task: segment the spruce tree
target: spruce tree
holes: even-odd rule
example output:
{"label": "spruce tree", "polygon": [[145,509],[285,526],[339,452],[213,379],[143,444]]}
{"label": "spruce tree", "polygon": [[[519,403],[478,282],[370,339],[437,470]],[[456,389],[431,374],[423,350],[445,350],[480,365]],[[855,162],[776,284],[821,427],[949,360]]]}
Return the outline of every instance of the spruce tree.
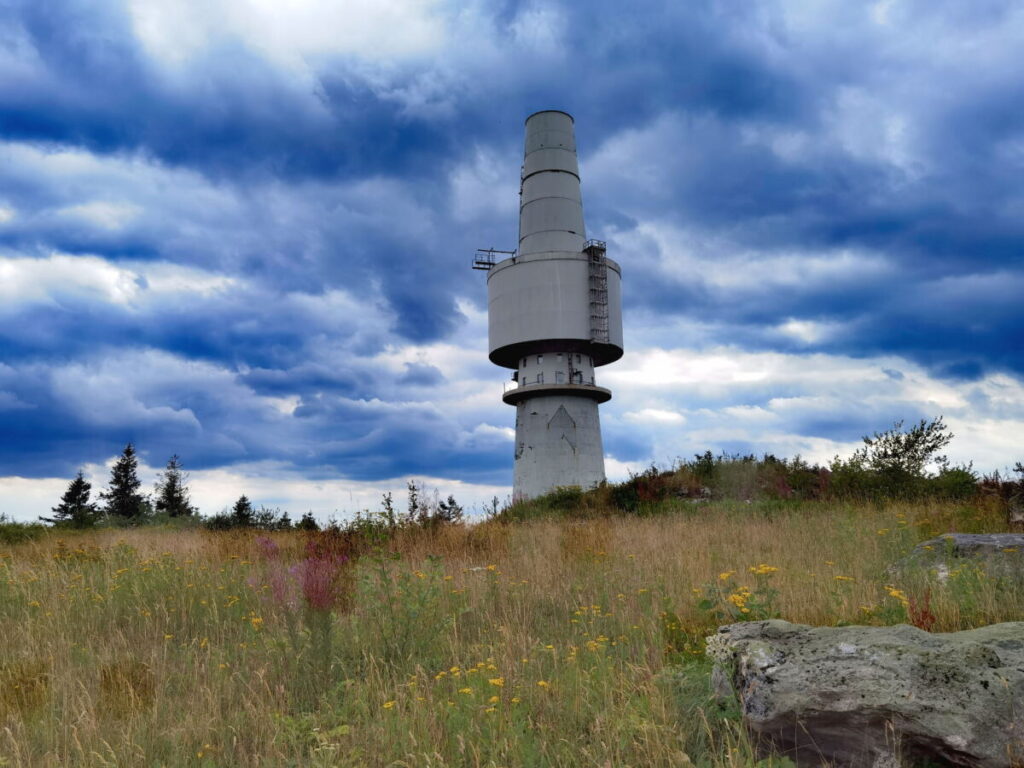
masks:
{"label": "spruce tree", "polygon": [[111,477],[108,489],[99,495],[106,502],[105,511],[110,516],[125,519],[134,519],[144,515],[146,505],[146,498],[138,492],[141,485],[137,472],[138,462],[133,444],[128,443],[124,449],[121,456],[115,463],[111,471]]}
{"label": "spruce tree", "polygon": [[296,525],[296,529],[306,531],[315,531],[319,530],[319,525],[311,511],[306,511]]}
{"label": "spruce tree", "polygon": [[233,525],[238,526],[248,527],[253,524],[254,512],[253,506],[246,496],[242,495],[235,503],[231,515]]}
{"label": "spruce tree", "polygon": [[59,504],[51,509],[53,518],[40,517],[43,521],[56,524],[69,524],[74,527],[79,528],[89,527],[95,523],[98,511],[95,505],[90,503],[91,485],[84,477],[83,473],[80,469],[76,477],[71,481]]}
{"label": "spruce tree", "polygon": [[195,514],[197,510],[190,502],[187,486],[187,474],[183,472],[179,457],[175,454],[169,459],[165,470],[161,475],[161,479],[157,482],[155,490],[156,496],[155,507],[157,512],[166,514],[170,517],[189,516]]}

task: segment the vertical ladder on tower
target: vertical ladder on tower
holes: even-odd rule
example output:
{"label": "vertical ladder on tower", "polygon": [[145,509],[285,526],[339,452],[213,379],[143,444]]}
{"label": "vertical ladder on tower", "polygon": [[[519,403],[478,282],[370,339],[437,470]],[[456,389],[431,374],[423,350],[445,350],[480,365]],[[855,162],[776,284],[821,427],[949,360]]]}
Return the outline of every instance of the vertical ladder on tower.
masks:
{"label": "vertical ladder on tower", "polygon": [[584,251],[589,257],[589,274],[591,337],[592,342],[609,343],[609,323],[606,252],[606,242],[597,240],[591,240],[586,243]]}

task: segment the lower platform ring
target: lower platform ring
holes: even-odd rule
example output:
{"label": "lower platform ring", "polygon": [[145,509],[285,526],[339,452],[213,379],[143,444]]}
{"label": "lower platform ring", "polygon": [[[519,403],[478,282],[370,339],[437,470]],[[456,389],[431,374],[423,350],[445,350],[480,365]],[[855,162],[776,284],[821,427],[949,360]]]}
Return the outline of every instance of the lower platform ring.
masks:
{"label": "lower platform ring", "polygon": [[505,392],[502,399],[506,404],[515,405],[524,400],[540,396],[565,395],[583,397],[595,400],[600,404],[611,400],[612,394],[609,389],[592,385],[568,384],[532,384],[515,388]]}

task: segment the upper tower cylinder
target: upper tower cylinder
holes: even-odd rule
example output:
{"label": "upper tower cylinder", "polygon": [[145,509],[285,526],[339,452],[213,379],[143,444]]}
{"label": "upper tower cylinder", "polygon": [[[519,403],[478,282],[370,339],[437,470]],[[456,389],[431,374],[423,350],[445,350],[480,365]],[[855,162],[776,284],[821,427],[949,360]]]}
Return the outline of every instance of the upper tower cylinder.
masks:
{"label": "upper tower cylinder", "polygon": [[530,116],[526,122],[524,165],[522,171],[519,246],[519,255],[562,251],[579,252],[584,248],[585,236],[579,174],[572,116],[560,111],[541,111]]}
{"label": "upper tower cylinder", "polygon": [[518,370],[527,354],[572,353],[588,356],[595,367],[618,360],[623,354],[621,299],[621,271],[618,264],[605,256],[605,243],[586,241],[580,190],[580,183],[572,116],[560,111],[541,111],[526,120],[524,159],[522,175],[519,248],[514,256],[492,265],[488,272],[489,357],[495,364]]}

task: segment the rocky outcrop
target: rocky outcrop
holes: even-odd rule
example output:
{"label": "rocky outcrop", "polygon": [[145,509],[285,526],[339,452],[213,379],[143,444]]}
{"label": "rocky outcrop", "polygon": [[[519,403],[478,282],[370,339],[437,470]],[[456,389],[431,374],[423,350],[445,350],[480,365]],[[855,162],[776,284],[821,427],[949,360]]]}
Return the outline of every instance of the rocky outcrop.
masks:
{"label": "rocky outcrop", "polygon": [[1011,528],[1019,529],[1024,527],[1024,493],[1019,493],[1012,496],[1008,499],[1007,510],[1007,521]]}
{"label": "rocky outcrop", "polygon": [[898,573],[905,573],[916,568],[923,568],[933,572],[941,580],[945,580],[959,567],[973,563],[981,565],[990,576],[1024,581],[1024,534],[1015,533],[977,534],[948,533],[917,545],[908,556],[895,565],[893,570]]}
{"label": "rocky outcrop", "polygon": [[1024,764],[1024,622],[1000,624],[958,633],[931,634],[907,625],[888,627],[812,627],[775,620],[727,625],[709,640],[708,652],[716,661],[714,677],[717,693],[737,697],[747,726],[759,738],[760,748],[788,755],[802,766],[816,766],[826,762],[856,768],[928,763],[989,768],[1007,768]]}

